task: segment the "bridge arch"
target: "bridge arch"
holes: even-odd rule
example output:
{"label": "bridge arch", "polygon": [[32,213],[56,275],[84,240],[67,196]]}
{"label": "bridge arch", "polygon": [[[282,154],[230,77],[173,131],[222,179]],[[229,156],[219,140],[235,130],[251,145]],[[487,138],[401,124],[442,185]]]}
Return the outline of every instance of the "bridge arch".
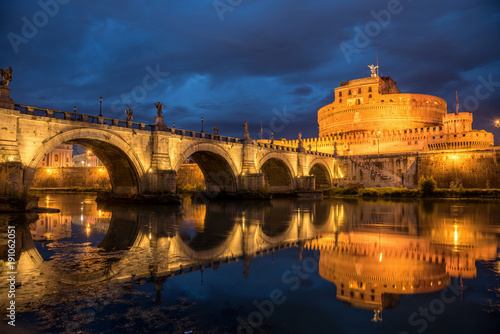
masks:
{"label": "bridge arch", "polygon": [[189,157],[194,160],[201,170],[205,179],[206,187],[207,191],[213,191],[218,192],[223,190],[226,191],[233,192],[237,190],[237,179],[236,177],[239,173],[231,156],[225,149],[218,145],[209,143],[197,143],[190,146],[180,154],[173,169],[178,172],[183,162]]}
{"label": "bridge arch", "polygon": [[263,156],[257,163],[257,170],[264,173],[266,186],[267,185],[271,192],[277,192],[290,191],[294,189],[294,169],[286,157],[283,157],[282,153],[271,152]]}
{"label": "bridge arch", "polygon": [[41,147],[36,148],[36,151],[27,166],[24,177],[24,185],[26,189],[30,187],[36,172],[37,168],[46,155],[59,145],[65,143],[75,144],[92,150],[95,154],[102,162],[108,171],[113,191],[115,193],[138,194],[142,192],[141,185],[141,180],[145,174],[146,169],[142,161],[136,154],[131,146],[124,140],[114,133],[98,129],[84,128],[70,130],[56,135],[44,142]]}
{"label": "bridge arch", "polygon": [[331,172],[330,168],[324,160],[317,158],[312,161],[309,165],[309,175],[314,175],[315,179],[316,189],[323,189],[330,188],[332,184]]}

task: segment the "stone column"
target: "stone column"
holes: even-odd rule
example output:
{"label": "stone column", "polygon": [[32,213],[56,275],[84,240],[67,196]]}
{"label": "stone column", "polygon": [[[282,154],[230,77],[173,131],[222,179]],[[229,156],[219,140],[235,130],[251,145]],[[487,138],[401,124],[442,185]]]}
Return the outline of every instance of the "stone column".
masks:
{"label": "stone column", "polygon": [[161,131],[154,131],[152,137],[152,155],[150,168],[148,172],[150,180],[150,191],[155,192],[175,192],[175,182],[176,172],[172,168],[169,152],[169,141],[170,133]]}
{"label": "stone column", "polygon": [[10,109],[14,109],[14,104],[15,104],[14,100],[10,98],[10,89],[6,88],[0,88],[0,108]]}

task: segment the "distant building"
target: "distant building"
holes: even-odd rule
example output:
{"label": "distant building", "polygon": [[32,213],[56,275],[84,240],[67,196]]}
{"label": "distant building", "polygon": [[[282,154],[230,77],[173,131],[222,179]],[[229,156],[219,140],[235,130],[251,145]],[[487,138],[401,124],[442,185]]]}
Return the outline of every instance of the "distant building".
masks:
{"label": "distant building", "polygon": [[72,155],[73,157],[73,144],[61,144],[54,149],[50,153],[46,154],[39,167],[68,167],[73,166]]}
{"label": "distant building", "polygon": [[103,164],[98,157],[89,150],[83,153],[74,155],[73,158],[73,166],[76,167],[89,167],[100,166],[104,166]]}

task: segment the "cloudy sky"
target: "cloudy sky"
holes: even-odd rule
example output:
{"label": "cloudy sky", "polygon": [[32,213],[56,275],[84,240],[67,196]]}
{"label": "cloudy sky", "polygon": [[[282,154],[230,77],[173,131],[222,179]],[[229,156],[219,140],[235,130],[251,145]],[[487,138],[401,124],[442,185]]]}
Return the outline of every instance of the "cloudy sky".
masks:
{"label": "cloudy sky", "polygon": [[125,108],[133,108],[135,122],[153,123],[156,112],[154,102],[164,102],[165,121],[170,127],[174,121],[177,128],[199,130],[202,116],[206,133],[216,124],[220,134],[241,137],[243,120],[248,120],[253,138],[259,137],[261,121],[265,132],[275,132],[275,138],[295,138],[300,130],[307,137],[318,136],[317,109],[333,100],[333,91],[341,81],[369,76],[368,64],[376,63],[376,47],[378,43],[380,73],[395,79],[401,91],[437,95],[447,100],[449,112],[454,110],[456,89],[459,95],[461,110],[474,112],[474,128],[495,132],[491,122],[500,115],[500,2],[496,0],[392,0],[388,1],[360,0],[347,1],[325,0],[198,0],[104,1],[55,0],[27,1],[6,1],[2,5],[0,67],[10,66],[14,69],[11,97],[20,104],[70,111],[76,106],[79,113],[99,114],[99,96],[103,97],[103,113],[105,117],[125,119]]}

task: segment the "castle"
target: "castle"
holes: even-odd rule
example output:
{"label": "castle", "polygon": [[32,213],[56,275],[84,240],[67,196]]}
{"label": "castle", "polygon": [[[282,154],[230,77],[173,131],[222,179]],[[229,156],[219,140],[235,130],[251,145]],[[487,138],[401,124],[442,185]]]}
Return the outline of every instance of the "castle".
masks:
{"label": "castle", "polygon": [[[446,150],[487,148],[494,145],[494,134],[481,130],[472,130],[473,116],[470,112],[447,113],[447,105],[444,99],[430,95],[401,93],[393,79],[389,77],[379,77],[371,65],[372,75],[369,77],[341,82],[339,87],[335,89],[334,101],[318,110],[319,138],[302,139],[302,146],[308,150],[340,155],[365,155],[390,153],[423,152]],[[283,139],[282,144],[298,148],[300,141]]]}

